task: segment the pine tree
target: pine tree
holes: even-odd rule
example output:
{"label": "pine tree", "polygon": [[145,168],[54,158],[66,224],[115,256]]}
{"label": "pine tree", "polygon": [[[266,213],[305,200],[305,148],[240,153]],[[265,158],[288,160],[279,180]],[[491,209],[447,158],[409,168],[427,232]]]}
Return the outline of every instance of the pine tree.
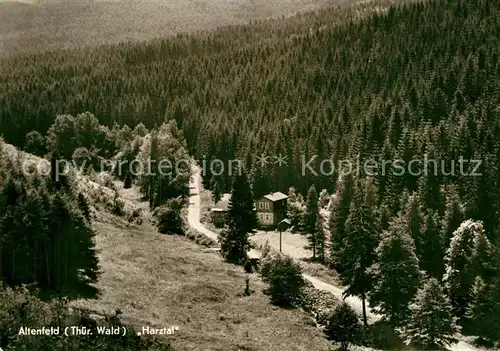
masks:
{"label": "pine tree", "polygon": [[460,318],[463,317],[471,300],[471,294],[476,272],[473,264],[474,256],[474,246],[483,231],[482,223],[469,220],[463,222],[457,230],[455,230],[445,257],[445,274],[443,278],[447,291],[448,296],[450,297],[453,309],[454,315]]}
{"label": "pine tree", "polygon": [[497,277],[493,283],[487,284],[485,282],[479,275],[475,280],[473,288],[471,303],[466,315],[469,321],[470,326],[469,331],[472,334],[493,342],[500,339],[500,333],[497,326],[500,325],[500,278]]}
{"label": "pine tree", "polygon": [[420,262],[426,253],[423,251],[422,244],[422,238],[421,238],[423,226],[423,218],[421,206],[420,201],[418,195],[415,193],[409,197],[405,207],[405,220],[407,224],[409,233],[413,240],[415,244],[416,254]]}
{"label": "pine tree", "polygon": [[239,263],[245,263],[247,256],[247,252],[250,247],[249,234],[253,232],[257,225],[257,219],[254,209],[254,205],[252,191],[245,171],[242,169],[240,173],[235,176],[231,196],[229,203],[228,218],[228,228],[220,233],[219,237],[219,241],[221,245],[221,252],[228,262]]}
{"label": "pine tree", "polygon": [[316,235],[317,231],[318,211],[318,197],[314,184],[309,188],[306,205],[305,222],[305,228],[309,243],[313,251],[313,260],[317,259],[316,258],[316,248],[317,242]]}
{"label": "pine tree", "polygon": [[375,283],[370,294],[369,299],[371,306],[378,307],[380,311],[389,321],[393,325],[402,325],[409,315],[409,304],[414,297],[418,289],[421,276],[418,260],[415,253],[415,246],[409,232],[404,217],[401,215],[391,221],[389,229],[382,234],[381,241],[376,251],[378,260],[373,269]]}
{"label": "pine tree", "polygon": [[375,251],[378,245],[378,228],[377,217],[373,206],[377,203],[376,194],[372,178],[368,178],[365,185],[365,194],[359,189],[356,193],[354,201],[351,204],[350,214],[346,223],[346,235],[343,246],[341,251],[337,252],[335,260],[341,269],[340,277],[343,284],[347,287],[343,295],[351,295],[360,297],[363,305],[363,322],[367,326],[366,305],[366,297],[373,284],[373,277],[368,268],[374,263],[376,258]]}
{"label": "pine tree", "polygon": [[442,225],[441,224],[442,231],[441,236],[443,240],[443,245],[446,250],[449,247],[451,239],[455,230],[459,228],[460,224],[465,220],[457,188],[454,186],[448,186],[446,193],[446,197],[445,210]]}
{"label": "pine tree", "polygon": [[303,229],[306,210],[302,195],[300,194],[296,195],[295,190],[292,186],[289,192],[289,197],[287,200],[287,216],[290,220],[292,229],[299,231]]}
{"label": "pine tree", "polygon": [[421,239],[421,249],[420,268],[426,272],[431,277],[441,280],[444,270],[444,256],[445,250],[443,246],[443,242],[439,228],[439,215],[434,211],[430,209],[424,218]]}
{"label": "pine tree", "polygon": [[452,314],[452,310],[450,302],[446,296],[440,282],[434,278],[430,278],[417,293],[414,303],[410,306],[411,312],[411,317],[406,328],[405,333],[410,343],[419,349],[424,350],[443,350],[457,341],[454,336],[458,331]]}
{"label": "pine tree", "polygon": [[318,204],[318,208],[322,209],[327,207],[330,201],[330,197],[331,197],[326,189],[324,189],[320,192],[319,197]]}
{"label": "pine tree", "polygon": [[316,223],[315,234],[315,241],[316,253],[318,258],[321,263],[325,263],[325,256],[326,234],[326,230],[324,226],[324,217],[320,214],[319,213],[318,218],[318,219]]}
{"label": "pine tree", "polygon": [[[348,218],[350,209],[350,205],[354,195],[355,187],[353,176],[349,172],[342,180],[338,182],[338,186],[335,198],[333,202],[329,220],[329,226],[331,238],[331,258],[337,257],[338,253],[342,251],[344,239],[346,235],[345,228],[345,224]],[[333,260],[332,264],[339,274],[342,268]]]}

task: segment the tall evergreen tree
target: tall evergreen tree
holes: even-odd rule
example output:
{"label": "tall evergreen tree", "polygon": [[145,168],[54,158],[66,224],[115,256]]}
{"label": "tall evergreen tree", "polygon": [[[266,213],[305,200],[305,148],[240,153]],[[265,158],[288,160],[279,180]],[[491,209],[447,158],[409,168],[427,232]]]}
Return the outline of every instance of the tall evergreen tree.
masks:
{"label": "tall evergreen tree", "polygon": [[441,233],[439,227],[439,223],[440,221],[437,212],[430,209],[423,219],[423,225],[421,237],[421,249],[420,268],[426,272],[431,277],[441,280],[442,276],[444,273],[444,256],[445,250],[443,246],[443,241],[441,237]]}
{"label": "tall evergreen tree", "polygon": [[326,234],[325,221],[323,216],[320,212],[320,214],[318,214],[318,218],[316,223],[315,234],[315,243],[316,253],[317,257],[321,263],[325,263],[326,255]]}
{"label": "tall evergreen tree", "polygon": [[343,245],[342,250],[338,252],[335,260],[341,268],[340,277],[344,286],[348,286],[343,294],[350,295],[361,297],[363,308],[363,320],[365,325],[367,325],[366,307],[366,297],[373,284],[373,277],[368,268],[374,263],[376,258],[375,251],[378,245],[378,238],[379,230],[374,206],[377,202],[376,195],[372,178],[368,178],[364,187],[364,193],[359,189],[356,193],[354,201],[351,204],[351,208],[349,216],[346,222],[346,235]]}
{"label": "tall evergreen tree", "polygon": [[500,278],[496,277],[492,283],[488,284],[482,278],[478,276],[475,280],[472,291],[472,298],[466,315],[469,321],[470,326],[468,332],[481,338],[494,342],[500,340],[500,332],[498,326],[500,323]]}
{"label": "tall evergreen tree", "polygon": [[402,325],[407,320],[409,313],[409,303],[414,297],[419,287],[421,275],[419,268],[418,258],[415,253],[415,245],[408,231],[408,227],[402,215],[393,219],[388,230],[382,233],[381,241],[376,251],[378,260],[373,269],[375,283],[369,297],[370,304],[378,309],[392,325]]}
{"label": "tall evergreen tree", "polygon": [[247,252],[250,247],[249,234],[253,233],[257,225],[257,220],[255,211],[252,191],[245,170],[241,169],[234,179],[228,213],[228,228],[220,233],[219,237],[219,241],[221,245],[221,252],[227,261],[235,263],[245,263],[247,256]]}
{"label": "tall evergreen tree", "polygon": [[471,300],[471,294],[474,281],[476,275],[475,268],[473,264],[474,256],[474,247],[483,231],[482,223],[469,220],[463,222],[457,230],[455,230],[445,257],[445,274],[443,279],[447,289],[447,293],[451,300],[453,311],[455,316],[462,318],[466,311]]}
{"label": "tall evergreen tree", "polygon": [[447,188],[446,193],[446,197],[445,210],[443,220],[441,227],[442,229],[441,236],[443,240],[443,246],[445,250],[449,247],[451,239],[455,230],[458,229],[462,222],[465,220],[461,203],[457,188],[452,185]]}
{"label": "tall evergreen tree", "polygon": [[[332,204],[329,221],[329,226],[331,238],[331,257],[333,258],[338,257],[338,253],[342,252],[344,238],[346,237],[345,224],[348,218],[350,209],[351,201],[353,200],[355,189],[355,184],[354,179],[351,173],[347,173],[338,183],[338,186],[335,197]],[[341,266],[333,259],[332,264],[339,274],[341,272]]]}
{"label": "tall evergreen tree", "polygon": [[405,219],[408,226],[408,230],[415,244],[416,252],[417,257],[421,260],[425,253],[422,248],[422,241],[421,234],[422,236],[423,219],[422,210],[419,197],[415,192],[409,198],[407,203],[405,207]]}
{"label": "tall evergreen tree", "polygon": [[317,232],[318,210],[318,195],[314,185],[312,185],[309,189],[306,203],[305,224],[305,228],[309,243],[313,251],[313,259],[316,260],[316,252],[317,240],[316,236]]}

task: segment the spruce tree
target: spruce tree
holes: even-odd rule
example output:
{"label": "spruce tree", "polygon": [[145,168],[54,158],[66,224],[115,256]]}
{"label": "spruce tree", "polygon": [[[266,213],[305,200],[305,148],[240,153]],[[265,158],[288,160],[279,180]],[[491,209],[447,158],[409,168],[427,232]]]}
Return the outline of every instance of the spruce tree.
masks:
{"label": "spruce tree", "polygon": [[228,228],[220,233],[219,237],[219,241],[221,245],[221,252],[228,262],[237,263],[245,263],[247,256],[247,252],[250,247],[249,234],[253,233],[257,225],[257,220],[254,208],[254,204],[252,192],[245,170],[241,169],[238,175],[235,176],[231,196],[229,203],[228,218]]}
{"label": "spruce tree", "polygon": [[472,297],[470,305],[466,315],[470,326],[468,331],[472,334],[492,342],[500,340],[500,332],[498,327],[500,324],[500,279],[498,276],[492,283],[487,284],[480,276],[476,277],[472,291]]}
{"label": "spruce tree", "polygon": [[440,221],[437,212],[430,209],[423,219],[423,225],[421,237],[421,249],[420,268],[426,272],[431,277],[441,280],[444,270],[444,256],[445,250],[442,243],[441,233],[438,226]]}
{"label": "spruce tree", "polygon": [[[355,187],[355,183],[352,174],[348,173],[343,179],[338,182],[338,186],[334,200],[333,200],[330,214],[329,223],[331,247],[331,258],[337,257],[342,250],[343,246],[343,242],[346,235],[345,228],[345,224],[348,218],[350,209],[350,205],[354,195]],[[332,259],[332,266],[340,273],[342,268]]]}
{"label": "spruce tree", "polygon": [[441,235],[443,241],[443,245],[446,250],[449,247],[451,239],[455,230],[459,227],[461,223],[465,220],[457,188],[454,186],[449,186],[446,191],[446,197],[445,210],[443,219],[441,227],[442,228]]}
{"label": "spruce tree", "polygon": [[424,221],[420,199],[417,193],[413,193],[409,198],[405,206],[405,220],[407,224],[409,233],[413,240],[415,244],[416,254],[421,263],[424,257],[424,256],[428,254],[423,248],[423,240],[422,236]]}
{"label": "spruce tree", "polygon": [[414,297],[418,289],[421,276],[419,269],[418,259],[415,253],[415,245],[408,231],[408,227],[402,215],[393,219],[388,230],[382,233],[381,241],[376,251],[378,261],[373,267],[374,279],[375,283],[369,297],[370,305],[374,307],[378,307],[379,311],[385,316],[392,325],[403,325],[409,314],[409,304]]}
{"label": "spruce tree", "polygon": [[450,297],[454,315],[460,318],[463,317],[471,300],[472,289],[476,275],[475,268],[473,264],[474,256],[474,247],[480,236],[483,231],[482,223],[469,220],[463,222],[457,230],[455,230],[445,257],[445,273],[443,278],[447,291],[448,296]]}
{"label": "spruce tree", "polygon": [[373,206],[377,203],[375,187],[371,178],[368,178],[365,187],[365,194],[359,189],[356,193],[354,201],[351,204],[350,214],[346,223],[346,234],[343,246],[341,251],[337,252],[335,260],[341,269],[340,277],[343,284],[347,287],[344,294],[348,296],[351,295],[361,297],[363,308],[363,322],[367,326],[366,305],[366,297],[373,284],[373,277],[369,268],[376,260],[375,251],[378,245],[378,236],[379,232],[376,213]]}
{"label": "spruce tree", "polygon": [[315,240],[316,254],[320,262],[323,263],[325,262],[325,258],[326,234],[326,230],[324,224],[324,217],[320,214],[318,214],[318,219],[316,223],[315,234]]}
{"label": "spruce tree", "polygon": [[289,197],[287,200],[287,217],[290,219],[292,231],[293,230],[301,231],[303,229],[306,210],[303,198],[301,194],[296,195],[295,190],[292,186],[289,191]]}
{"label": "spruce tree", "polygon": [[305,224],[305,228],[309,243],[313,251],[313,260],[317,259],[316,258],[316,250],[317,242],[316,238],[318,215],[318,195],[314,185],[309,188],[306,205]]}
{"label": "spruce tree", "polygon": [[422,350],[443,350],[457,341],[453,336],[458,332],[452,313],[451,305],[439,281],[434,278],[430,278],[418,292],[414,301],[410,307],[411,313],[411,317],[405,330],[406,335],[410,344]]}

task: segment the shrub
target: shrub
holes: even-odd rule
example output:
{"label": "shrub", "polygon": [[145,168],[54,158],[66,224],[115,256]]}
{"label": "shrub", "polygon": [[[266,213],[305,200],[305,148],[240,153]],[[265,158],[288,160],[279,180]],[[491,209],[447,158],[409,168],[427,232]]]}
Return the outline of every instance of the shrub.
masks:
{"label": "shrub", "polygon": [[305,283],[302,277],[300,265],[294,262],[292,258],[288,256],[279,256],[271,262],[267,269],[267,280],[269,284],[268,293],[270,294],[272,303],[282,307],[291,307],[300,304],[301,290]]}
{"label": "shrub", "polygon": [[135,209],[134,209],[130,215],[129,214],[128,221],[129,223],[142,224],[143,220],[142,219],[142,210],[139,208]]}
{"label": "shrub", "polygon": [[328,321],[325,330],[325,334],[332,340],[336,342],[340,342],[343,350],[348,351],[348,344],[359,341],[362,329],[355,311],[345,302],[344,302],[333,310],[328,318]]}
{"label": "shrub", "polygon": [[29,153],[31,153],[38,156],[43,156],[47,151],[45,140],[45,138],[37,131],[31,131],[26,134],[25,139],[25,145],[24,150]]}
{"label": "shrub", "polygon": [[157,219],[157,224],[159,232],[164,234],[168,233],[184,235],[184,226],[181,214],[181,211],[183,203],[181,199],[177,198],[178,199],[168,199],[167,204],[156,208],[153,214]]}
{"label": "shrub", "polygon": [[306,311],[311,313],[316,319],[317,323],[323,325],[327,325],[328,321],[328,318],[333,310],[338,306],[340,301],[338,299],[328,292],[316,289],[312,284],[307,282],[303,288],[301,294],[301,307]]}
{"label": "shrub", "polygon": [[115,191],[114,197],[107,205],[109,211],[114,215],[119,216],[123,216],[125,213],[125,202],[121,199],[120,199],[117,191]]}
{"label": "shrub", "polygon": [[253,269],[252,264],[250,260],[247,260],[245,263],[244,268],[245,272],[249,274],[252,273],[253,273]]}
{"label": "shrub", "polygon": [[78,193],[78,197],[77,199],[79,208],[82,212],[85,218],[90,221],[91,219],[91,214],[89,202],[87,198],[81,193]]}
{"label": "shrub", "polygon": [[212,239],[192,228],[191,228],[187,230],[186,234],[186,238],[193,241],[199,245],[201,245],[209,248],[213,247],[217,247],[218,245],[216,241]]}

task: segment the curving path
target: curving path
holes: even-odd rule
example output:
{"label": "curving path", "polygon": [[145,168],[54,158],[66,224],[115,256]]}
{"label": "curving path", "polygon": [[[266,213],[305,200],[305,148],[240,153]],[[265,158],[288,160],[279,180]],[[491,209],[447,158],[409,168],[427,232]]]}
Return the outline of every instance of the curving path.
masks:
{"label": "curving path", "polygon": [[[204,226],[200,221],[200,210],[201,206],[200,201],[200,191],[201,177],[199,168],[194,168],[192,177],[191,177],[189,185],[190,191],[190,204],[188,210],[188,222],[189,226],[202,233],[213,240],[217,241],[218,235]],[[342,299],[343,288],[325,282],[315,277],[305,274],[303,274],[304,279],[310,282],[316,288],[330,293],[336,297]],[[451,351],[479,351],[475,348],[462,340],[448,349]],[[359,298],[352,296],[345,298],[345,301],[360,314],[362,314],[362,302]],[[367,318],[370,323],[372,323],[380,319],[381,316],[375,313],[367,305]],[[252,258],[260,258],[261,252],[252,248],[247,255]],[[291,253],[285,252],[286,255]]]}

